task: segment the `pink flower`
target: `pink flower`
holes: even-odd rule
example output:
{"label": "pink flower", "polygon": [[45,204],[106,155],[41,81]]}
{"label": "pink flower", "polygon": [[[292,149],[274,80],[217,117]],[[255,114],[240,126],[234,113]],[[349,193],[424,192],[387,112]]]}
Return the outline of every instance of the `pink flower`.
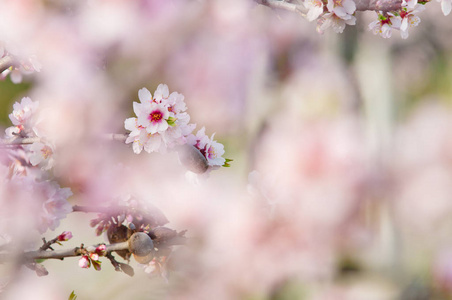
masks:
{"label": "pink flower", "polygon": [[39,103],[40,102],[34,102],[28,97],[23,97],[20,103],[16,102],[13,106],[13,111],[9,116],[9,117],[11,121],[14,125],[23,125],[29,122],[33,115],[36,111],[38,107]]}
{"label": "pink flower", "polygon": [[96,246],[95,253],[101,256],[105,256],[106,254],[106,246],[105,244],[101,244],[103,245],[99,245],[97,248]]}
{"label": "pink flower", "polygon": [[72,212],[72,205],[66,199],[73,195],[69,188],[61,188],[56,182],[46,181],[38,183],[37,188],[38,188],[37,192],[42,194],[45,200],[46,199],[42,205],[42,211],[40,216],[41,220],[41,223],[38,229],[43,233],[49,228],[54,231],[59,225],[61,219],[65,218],[68,213]]}
{"label": "pink flower", "polygon": [[64,231],[63,233],[58,236],[58,241],[67,241],[73,237],[72,232],[68,231]]}
{"label": "pink flower", "polygon": [[90,259],[96,261],[100,260],[99,259],[99,254],[95,253],[90,253],[89,256]]}

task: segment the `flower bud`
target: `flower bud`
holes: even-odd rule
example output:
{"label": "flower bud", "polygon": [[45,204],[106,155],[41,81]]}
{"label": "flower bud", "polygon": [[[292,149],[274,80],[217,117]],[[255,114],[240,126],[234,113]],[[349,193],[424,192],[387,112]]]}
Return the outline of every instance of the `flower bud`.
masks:
{"label": "flower bud", "polygon": [[58,236],[58,241],[67,241],[72,238],[72,233],[69,231],[64,231],[63,233]]}
{"label": "flower bud", "polygon": [[178,149],[177,148],[180,162],[190,171],[199,174],[205,173],[208,168],[208,164],[207,160],[203,154],[195,147],[191,145],[186,144],[182,146],[181,145]]}

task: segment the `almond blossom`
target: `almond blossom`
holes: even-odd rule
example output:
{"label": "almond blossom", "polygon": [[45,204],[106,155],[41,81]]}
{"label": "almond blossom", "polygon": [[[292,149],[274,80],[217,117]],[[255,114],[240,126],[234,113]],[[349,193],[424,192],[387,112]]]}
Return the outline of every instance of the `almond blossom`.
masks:
{"label": "almond blossom", "polygon": [[350,0],[328,0],[328,2],[327,7],[330,12],[335,14],[338,17],[344,20],[348,20],[351,19],[356,9],[356,5],[354,1]]}
{"label": "almond blossom", "polygon": [[418,0],[402,0],[402,6],[403,8],[414,9],[417,4],[418,4]]}
{"label": "almond blossom", "polygon": [[335,14],[330,12],[329,13],[325,13],[322,17],[318,19],[317,30],[320,33],[324,33],[325,30],[331,27],[333,28],[334,32],[338,33],[342,33],[345,28],[346,25],[355,25],[356,21],[356,19],[354,16],[350,16],[350,18],[345,20],[345,19],[339,17]]}
{"label": "almond blossom", "polygon": [[388,13],[387,16],[382,15],[384,14],[379,14],[378,19],[370,24],[369,25],[369,30],[371,30],[375,35],[378,34],[384,38],[390,38],[392,34],[392,29],[395,28],[399,29],[401,24],[401,20],[398,17],[391,13]]}
{"label": "almond blossom", "polygon": [[157,88],[153,98],[149,90],[143,88],[139,90],[138,95],[140,103],[134,102],[133,105],[134,111],[137,116],[136,118],[129,118],[125,120],[124,128],[130,131],[129,135],[126,140],[126,144],[133,143],[133,149],[136,154],[140,154],[143,149],[148,153],[155,152],[164,152],[168,149],[171,149],[178,145],[182,145],[186,143],[186,137],[194,130],[195,124],[189,124],[190,116],[185,112],[187,108],[184,101],[184,96],[176,92],[170,94],[167,86],[161,83]]}
{"label": "almond blossom", "polygon": [[37,166],[40,165],[43,169],[47,170],[53,167],[54,161],[53,157],[54,149],[49,145],[40,142],[36,142],[29,146],[30,153],[29,158],[30,162],[33,166]]}
{"label": "almond blossom", "polygon": [[42,66],[38,59],[37,59],[36,55],[31,55],[27,57],[20,56],[13,50],[16,46],[11,46],[10,44],[6,45],[0,41],[0,58],[7,56],[12,57],[15,62],[14,66],[12,66],[0,73],[0,80],[4,80],[9,74],[12,82],[16,84],[21,83],[23,79],[23,75],[27,75],[31,74],[35,72],[40,72]]}
{"label": "almond blossom", "polygon": [[224,149],[224,145],[213,140],[215,133],[209,138],[205,133],[205,126],[198,131],[196,135],[190,135],[187,139],[188,144],[195,146],[207,160],[208,165],[213,168],[217,168],[224,165],[227,160],[221,156],[225,153]]}
{"label": "almond blossom", "polygon": [[72,205],[66,200],[73,195],[70,188],[61,188],[56,182],[52,181],[45,181],[37,184],[37,190],[36,192],[40,193],[45,200],[42,205],[42,211],[40,217],[41,223],[38,229],[42,233],[48,229],[54,230],[58,227],[61,219],[65,218],[68,213],[72,212]]}
{"label": "almond blossom", "polygon": [[24,125],[30,122],[34,113],[35,113],[39,105],[39,102],[33,102],[29,97],[26,97],[22,98],[21,102],[16,102],[13,106],[13,111],[9,116],[10,119],[14,126],[15,125]]}
{"label": "almond blossom", "polygon": [[316,19],[322,14],[324,10],[324,6],[323,1],[319,0],[306,0],[304,3],[304,5],[308,10],[306,17],[310,22]]}
{"label": "almond blossom", "polygon": [[420,22],[420,18],[414,14],[425,10],[425,6],[423,5],[418,5],[417,7],[412,10],[402,9],[400,12],[400,16],[402,20],[400,25],[401,37],[405,40],[408,36],[408,28],[416,27]]}

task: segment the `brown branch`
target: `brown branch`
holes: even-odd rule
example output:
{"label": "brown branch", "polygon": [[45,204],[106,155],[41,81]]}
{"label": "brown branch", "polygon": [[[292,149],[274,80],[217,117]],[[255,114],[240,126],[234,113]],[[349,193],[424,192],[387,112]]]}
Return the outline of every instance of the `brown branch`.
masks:
{"label": "brown branch", "polygon": [[[402,0],[354,0],[356,7],[356,11],[379,11],[386,12],[399,10],[401,7]],[[301,4],[297,4],[280,0],[254,0],[259,4],[267,6],[274,9],[280,9],[284,10],[298,13],[305,16],[308,10]]]}
{"label": "brown branch", "polygon": [[356,10],[359,11],[374,11],[378,12],[379,11],[385,12],[396,11],[401,9],[402,0],[354,0],[354,1],[356,5]]}
{"label": "brown branch", "polygon": [[[43,259],[62,259],[66,257],[73,257],[83,255],[87,248],[78,247],[74,247],[76,248],[68,249],[51,251],[41,250],[26,252],[23,255],[26,260]],[[129,246],[128,241],[114,244],[106,245],[106,249],[107,253],[112,251],[125,250],[129,250]],[[95,247],[98,245],[94,246]]]}
{"label": "brown branch", "polygon": [[[5,139],[0,139],[0,146],[22,145],[31,144],[38,142],[42,142],[45,143],[46,139],[45,138],[37,137],[22,137],[16,136],[11,138]],[[105,134],[104,133],[103,138],[109,140],[114,140],[122,142],[125,142],[127,135],[125,134]]]}
{"label": "brown branch", "polygon": [[0,146],[23,145],[30,144],[32,144],[38,142],[45,142],[45,139],[38,137],[20,137],[16,136],[18,137],[14,137],[7,139],[0,139]]}

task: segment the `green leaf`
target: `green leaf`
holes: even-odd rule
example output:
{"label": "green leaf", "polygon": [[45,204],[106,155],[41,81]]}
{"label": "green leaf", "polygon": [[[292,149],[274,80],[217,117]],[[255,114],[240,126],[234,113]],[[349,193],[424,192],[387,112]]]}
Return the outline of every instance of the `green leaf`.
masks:
{"label": "green leaf", "polygon": [[233,161],[233,159],[229,159],[227,158],[226,157],[225,162],[222,166],[225,167],[230,167],[230,166],[229,162]]}
{"label": "green leaf", "polygon": [[72,291],[68,299],[69,300],[76,300],[77,298],[77,297],[74,291]]}
{"label": "green leaf", "polygon": [[100,271],[101,269],[101,261],[96,261],[92,260],[92,263],[95,270]]}

